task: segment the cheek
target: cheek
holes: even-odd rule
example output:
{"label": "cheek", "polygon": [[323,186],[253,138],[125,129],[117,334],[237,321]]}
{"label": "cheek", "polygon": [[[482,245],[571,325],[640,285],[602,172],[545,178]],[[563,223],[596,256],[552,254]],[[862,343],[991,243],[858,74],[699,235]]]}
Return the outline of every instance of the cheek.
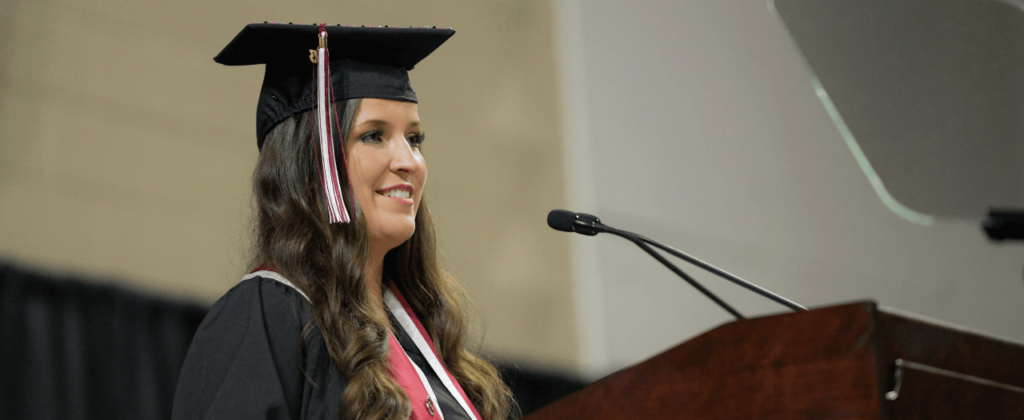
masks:
{"label": "cheek", "polygon": [[418,211],[418,205],[423,193],[427,179],[427,173],[428,175],[427,167],[425,161],[422,161],[420,170],[418,170],[415,176],[416,178],[416,185],[418,185],[416,199],[417,209]]}
{"label": "cheek", "polygon": [[353,156],[350,152],[348,159],[347,171],[351,188],[358,205],[362,208],[372,204],[372,192],[370,186],[370,181],[366,176],[365,169],[362,161],[357,156]]}
{"label": "cheek", "polygon": [[419,156],[418,165],[419,167],[415,175],[421,188],[425,185],[427,179],[428,171],[428,167],[426,161],[421,154]]}

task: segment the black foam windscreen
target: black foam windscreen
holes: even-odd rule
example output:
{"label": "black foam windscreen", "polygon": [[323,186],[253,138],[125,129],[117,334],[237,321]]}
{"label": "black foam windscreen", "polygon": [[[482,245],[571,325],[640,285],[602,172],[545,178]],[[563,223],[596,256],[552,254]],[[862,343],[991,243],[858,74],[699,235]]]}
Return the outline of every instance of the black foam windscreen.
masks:
{"label": "black foam windscreen", "polygon": [[574,232],[574,222],[576,218],[576,213],[571,211],[566,210],[556,209],[549,212],[547,219],[548,225],[552,228],[560,231],[569,232]]}

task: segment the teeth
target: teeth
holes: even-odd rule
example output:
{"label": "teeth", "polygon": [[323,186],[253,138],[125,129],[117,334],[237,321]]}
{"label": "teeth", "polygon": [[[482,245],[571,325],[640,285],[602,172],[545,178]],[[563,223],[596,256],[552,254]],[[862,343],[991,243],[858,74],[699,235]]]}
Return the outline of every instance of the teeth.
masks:
{"label": "teeth", "polygon": [[393,189],[383,193],[383,195],[390,197],[394,197],[406,199],[410,199],[411,195],[409,191],[398,189]]}

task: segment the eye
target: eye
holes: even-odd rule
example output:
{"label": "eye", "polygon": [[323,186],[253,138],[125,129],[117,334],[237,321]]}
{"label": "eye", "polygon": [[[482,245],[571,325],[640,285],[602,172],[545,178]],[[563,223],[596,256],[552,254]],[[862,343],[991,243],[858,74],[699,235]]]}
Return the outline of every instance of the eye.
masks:
{"label": "eye", "polygon": [[383,140],[383,130],[377,129],[363,134],[359,137],[359,141],[366,143],[381,143]]}
{"label": "eye", "polygon": [[411,146],[416,148],[420,147],[426,138],[426,134],[421,132],[419,133],[410,133],[407,137],[407,141]]}

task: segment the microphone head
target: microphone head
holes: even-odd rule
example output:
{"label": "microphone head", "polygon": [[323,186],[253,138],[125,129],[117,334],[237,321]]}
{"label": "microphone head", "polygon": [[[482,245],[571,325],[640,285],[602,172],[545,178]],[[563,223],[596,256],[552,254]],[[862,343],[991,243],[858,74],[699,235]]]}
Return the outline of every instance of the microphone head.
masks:
{"label": "microphone head", "polygon": [[548,213],[547,222],[550,227],[556,230],[567,232],[574,232],[574,222],[576,217],[576,213],[567,210],[556,209]]}
{"label": "microphone head", "polygon": [[547,219],[549,226],[554,229],[566,232],[574,232],[590,236],[596,235],[599,231],[596,226],[600,224],[600,220],[595,216],[583,213],[576,213],[571,211],[558,209],[550,211]]}

